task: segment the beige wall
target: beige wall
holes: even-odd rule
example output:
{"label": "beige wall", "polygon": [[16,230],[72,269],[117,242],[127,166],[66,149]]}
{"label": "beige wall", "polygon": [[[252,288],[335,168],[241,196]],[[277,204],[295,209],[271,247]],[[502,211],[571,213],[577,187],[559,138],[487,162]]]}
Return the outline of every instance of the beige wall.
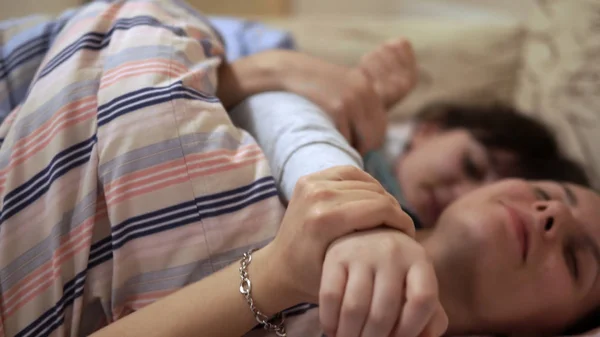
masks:
{"label": "beige wall", "polygon": [[293,11],[300,15],[327,14],[377,15],[390,15],[397,16],[405,14],[411,15],[415,14],[422,15],[466,15],[484,12],[505,15],[521,19],[526,18],[535,0],[292,0],[293,4]]}
{"label": "beige wall", "polygon": [[[511,16],[521,19],[526,17],[534,0],[186,0],[194,6],[206,13],[217,14],[251,16],[282,16],[290,14],[304,15],[323,14],[380,15],[435,15],[450,16],[468,12],[472,13],[484,11]],[[84,0],[0,0],[0,19],[21,16],[33,13],[57,13],[69,7],[76,6]]]}
{"label": "beige wall", "polygon": [[35,13],[47,13],[54,14],[59,13],[67,8],[79,5],[79,0],[0,0],[0,20],[28,15]]}

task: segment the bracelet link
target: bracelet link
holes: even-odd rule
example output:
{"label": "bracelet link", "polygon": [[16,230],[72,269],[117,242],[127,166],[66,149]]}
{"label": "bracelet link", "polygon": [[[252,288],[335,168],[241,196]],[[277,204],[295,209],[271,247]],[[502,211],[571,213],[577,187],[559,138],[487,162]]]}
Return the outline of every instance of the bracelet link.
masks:
{"label": "bracelet link", "polygon": [[[249,277],[248,268],[252,260],[252,253],[256,250],[252,249],[244,254],[240,262],[239,272],[241,280],[239,290],[246,300],[247,303],[257,322],[262,325],[265,330],[274,331],[278,337],[286,337],[287,335],[284,324],[285,318],[282,314],[277,314],[271,319],[260,311],[255,304],[251,294],[252,288],[252,284]],[[272,320],[279,320],[278,324],[271,323]]]}

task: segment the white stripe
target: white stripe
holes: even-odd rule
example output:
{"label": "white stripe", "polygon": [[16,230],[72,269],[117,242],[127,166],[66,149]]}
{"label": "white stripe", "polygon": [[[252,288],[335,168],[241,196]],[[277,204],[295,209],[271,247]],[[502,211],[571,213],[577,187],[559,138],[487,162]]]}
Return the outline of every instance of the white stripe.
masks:
{"label": "white stripe", "polygon": [[[230,151],[231,155],[219,153],[214,154],[211,156],[207,156],[203,158],[197,158],[178,165],[174,167],[172,166],[167,166],[161,170],[155,172],[151,174],[143,175],[137,178],[131,179],[130,175],[124,175],[118,178],[118,180],[112,182],[105,187],[107,195],[115,190],[121,189],[124,187],[167,173],[187,168],[187,167],[205,162],[221,159],[248,155],[249,152],[254,151],[261,151],[255,145],[244,145],[242,151],[237,152],[233,151]],[[166,163],[159,163],[143,170],[151,169],[156,166],[162,165]],[[121,184],[115,183],[121,180],[125,180],[125,182]],[[174,160],[183,160],[186,158],[177,158]],[[131,175],[138,173],[140,171],[135,171]],[[203,155],[209,154],[211,152],[207,152],[202,154]]]}
{"label": "white stripe", "polygon": [[158,228],[164,227],[176,222],[186,219],[191,219],[199,217],[202,218],[203,214],[205,214],[229,208],[233,207],[238,206],[251,200],[256,199],[266,194],[276,191],[273,187],[272,189],[263,191],[258,194],[251,195],[237,202],[219,207],[213,208],[208,210],[204,210],[198,214],[197,213],[180,218],[172,219],[170,221],[166,222],[159,223],[149,227],[145,227],[141,228],[131,231],[126,234],[121,238],[115,241],[115,245],[119,245],[123,242],[128,240],[131,236]]}
{"label": "white stripe", "polygon": [[47,320],[54,318],[54,323],[59,321],[63,313],[61,313],[65,307],[65,303],[67,303],[75,299],[75,294],[84,287],[85,283],[85,277],[82,277],[78,279],[74,283],[70,288],[65,289],[64,293],[69,292],[69,290],[74,288],[73,294],[66,298],[64,300],[61,305],[55,308],[52,313],[46,319],[42,321],[36,326],[31,328],[29,333],[23,336],[25,337],[29,336],[36,330],[41,326],[47,327],[37,335],[42,335],[46,333],[50,328],[53,322],[47,322],[50,324],[46,324]]}
{"label": "white stripe", "polygon": [[154,61],[138,64],[132,64],[124,65],[111,69],[107,75],[103,76],[103,80],[108,81],[124,73],[127,74],[128,71],[132,71],[136,70],[143,69],[150,66],[156,66],[169,69],[182,71],[186,69],[179,65],[174,63],[170,63],[168,59],[163,62]]}
{"label": "white stripe", "polygon": [[[162,97],[168,96],[171,94],[171,90],[182,86],[178,82],[177,85],[161,88],[157,88],[153,90],[149,90],[135,94],[124,99],[118,99],[106,106],[104,106],[98,112],[101,117],[99,118],[99,122],[109,118],[116,113],[133,105],[142,102],[146,102],[151,101],[157,98]],[[114,111],[110,112],[113,106],[122,104],[125,103],[129,103],[129,104]],[[150,98],[140,102],[138,97],[148,95],[151,94],[156,94]],[[160,95],[158,94],[165,93],[166,91],[166,95]]]}
{"label": "white stripe", "polygon": [[[133,193],[133,192],[168,182],[176,180],[182,177],[186,177],[192,173],[196,173],[230,165],[233,163],[229,162],[227,163],[217,164],[212,166],[204,167],[200,170],[189,170],[177,175],[167,177],[160,180],[151,180],[147,183],[139,186],[126,188],[124,187],[130,186],[129,181],[127,184],[119,185],[120,191],[113,194],[107,199],[107,204],[118,198],[124,195]],[[242,164],[250,162],[254,159],[262,158],[262,153],[258,153],[256,157],[248,157],[242,161],[234,162],[237,164]]]}
{"label": "white stripe", "polygon": [[172,215],[175,215],[179,213],[186,212],[190,210],[196,209],[196,205],[191,205],[186,207],[177,209],[164,213],[160,213],[150,218],[135,221],[128,224],[112,232],[113,236],[117,236],[118,235],[129,226],[134,226],[148,222],[158,220],[162,218],[168,217]]}
{"label": "white stripe", "polygon": [[[66,119],[58,118],[54,119],[51,124],[47,127],[42,128],[42,132],[38,132],[35,136],[29,139],[22,145],[20,147],[28,149],[17,157],[13,158],[13,162],[14,161],[33,151],[35,147],[46,141],[51,138],[54,132],[67,123],[95,110],[96,105],[93,100],[92,103],[90,103],[78,108],[78,109],[89,106],[90,108],[86,110],[78,112],[77,114],[71,117]],[[55,116],[60,116],[68,113],[73,110],[67,110],[62,113]],[[39,140],[36,138],[41,138]]]}
{"label": "white stripe", "polygon": [[[28,187],[17,194],[5,202],[5,205],[11,203],[14,199],[21,200],[11,207],[2,211],[3,215],[22,204],[30,201],[32,195],[50,185],[57,171],[84,157],[88,154],[89,149],[96,143],[90,142],[87,146],[64,156],[48,168],[45,174],[37,179],[34,183],[30,183]],[[79,157],[73,158],[70,162],[62,163],[66,158],[78,153],[83,152]],[[22,198],[20,197],[27,192],[33,188],[37,188],[27,195]],[[40,184],[40,180],[45,183]],[[57,170],[54,170],[55,166]]]}
{"label": "white stripe", "polygon": [[44,68],[45,68],[43,73],[47,73],[73,55],[73,53],[77,51],[82,49],[87,46],[97,46],[103,41],[103,37],[93,36],[86,36],[84,40],[79,41],[74,45],[60,52],[57,56],[59,58],[51,60]]}

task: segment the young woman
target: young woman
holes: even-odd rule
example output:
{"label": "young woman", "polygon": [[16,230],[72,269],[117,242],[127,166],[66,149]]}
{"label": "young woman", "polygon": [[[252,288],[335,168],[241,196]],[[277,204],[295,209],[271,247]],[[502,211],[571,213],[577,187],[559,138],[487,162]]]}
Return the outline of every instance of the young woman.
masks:
{"label": "young woman", "polygon": [[[399,230],[386,245],[380,245],[382,232],[364,232],[366,244],[385,249],[360,262],[358,271],[385,256],[403,263],[382,265],[382,286],[376,279],[373,294],[375,315],[361,323],[364,292],[349,290],[361,287],[369,273],[353,272],[347,283],[350,296],[340,299],[339,293],[322,287],[323,323],[328,330],[354,331],[357,322],[369,333],[385,332],[398,321],[398,332],[408,337],[429,331],[436,336],[446,328],[445,306],[451,321],[461,328],[461,312],[436,292],[436,277],[444,288],[444,272],[428,259],[425,248],[410,238],[414,233],[412,223],[396,202],[372,177],[355,168],[334,168],[303,179],[285,214],[276,194],[275,184],[261,150],[248,134],[232,126],[225,109],[253,92],[264,90],[279,78],[250,60],[219,68],[223,51],[216,37],[195,13],[171,1],[94,2],[73,14],[54,39],[23,99],[2,124],[0,155],[1,235],[0,239],[2,332],[6,335],[141,335],[146,336],[239,335],[251,328],[258,310],[268,316],[297,302],[317,300],[321,274],[328,279],[322,284],[343,284],[338,267],[346,264],[348,246],[359,247],[355,231],[385,226]],[[3,78],[17,79],[19,67],[36,43],[23,45],[12,57]],[[592,193],[573,188],[580,206],[597,203]],[[579,300],[565,324],[582,315],[593,305]],[[397,309],[392,318],[378,316],[389,298]],[[245,257],[245,267],[229,266],[251,248],[267,247]],[[594,218],[588,207],[573,209],[574,219]],[[570,312],[573,295],[556,305]],[[530,314],[549,307],[544,304],[530,307]],[[340,237],[340,253],[335,253],[333,242]],[[561,222],[551,219],[548,231]],[[239,294],[240,276],[246,296]],[[406,301],[396,298],[390,294],[405,294]],[[407,279],[400,289],[398,280]],[[538,213],[544,207],[535,204]]]}

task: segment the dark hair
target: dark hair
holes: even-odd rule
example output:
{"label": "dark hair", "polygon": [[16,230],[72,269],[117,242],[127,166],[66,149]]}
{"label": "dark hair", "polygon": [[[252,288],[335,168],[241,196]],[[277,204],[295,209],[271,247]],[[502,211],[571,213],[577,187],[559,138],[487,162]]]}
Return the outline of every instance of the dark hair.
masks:
{"label": "dark hair", "polygon": [[536,180],[554,180],[574,183],[585,186],[591,185],[582,167],[561,153],[556,139],[550,129],[540,122],[524,114],[512,107],[498,103],[486,105],[466,105],[447,103],[438,103],[427,106],[416,115],[416,122],[431,122],[446,130],[460,128],[465,128],[488,149],[499,149],[508,151],[516,155],[518,162],[514,171],[507,174],[503,177],[517,177]]}
{"label": "dark hair", "polygon": [[[446,130],[461,128],[465,128],[479,141],[487,148],[507,150],[518,157],[518,169],[514,175],[525,179],[544,180],[555,180],[573,183],[589,187],[590,183],[582,167],[561,153],[557,141],[552,132],[547,126],[512,107],[497,103],[486,105],[464,105],[448,103],[436,103],[426,107],[417,114],[416,121],[433,123]],[[575,335],[584,333],[596,328],[600,327],[600,306],[586,316],[568,328],[563,335]]]}

